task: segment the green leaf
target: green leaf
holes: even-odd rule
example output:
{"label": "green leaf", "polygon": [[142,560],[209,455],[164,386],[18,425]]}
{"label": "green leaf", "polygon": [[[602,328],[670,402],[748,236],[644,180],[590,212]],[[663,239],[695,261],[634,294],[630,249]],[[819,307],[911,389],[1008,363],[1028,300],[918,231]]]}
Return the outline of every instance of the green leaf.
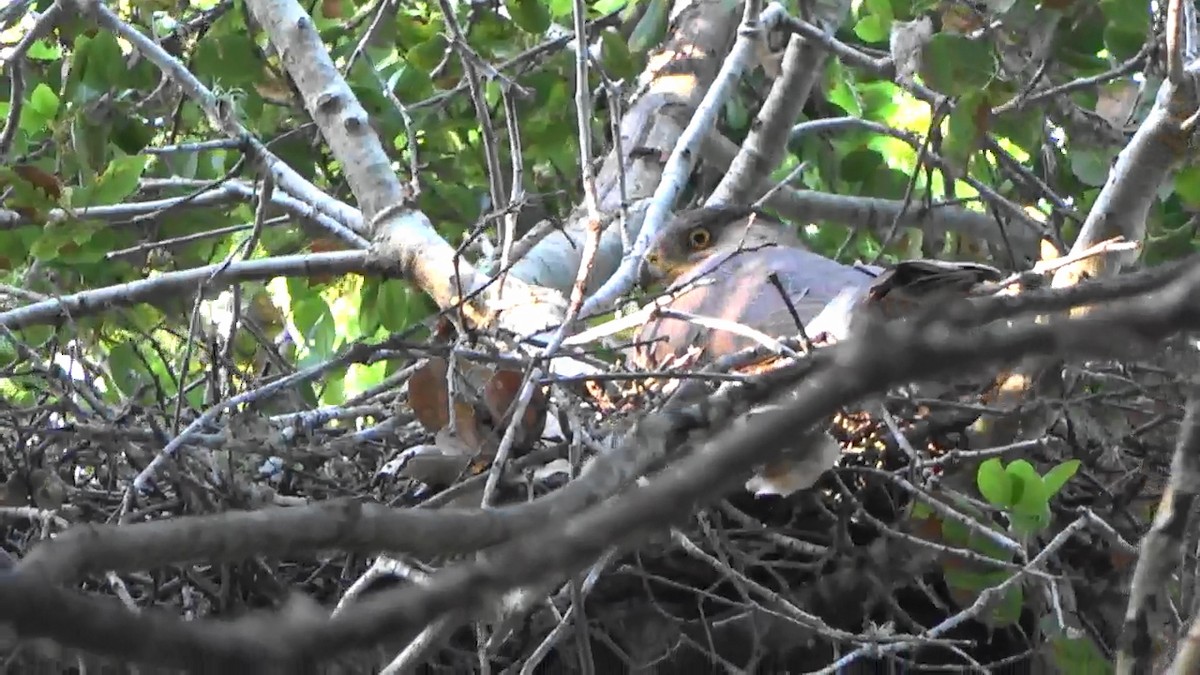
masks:
{"label": "green leaf", "polygon": [[1060,631],[1048,641],[1058,673],[1062,675],[1107,675],[1115,671],[1113,664],[1107,660],[1092,639],[1085,634],[1072,638]]}
{"label": "green leaf", "polygon": [[1145,31],[1149,28],[1150,18],[1149,6],[1141,0],[1101,0],[1100,5],[1101,10],[1110,25],[1117,25],[1126,27],[1130,32],[1140,32],[1144,35]]}
{"label": "green leaf", "polygon": [[1017,531],[1026,534],[1032,534],[1040,531],[1049,525],[1051,518],[1048,497],[1043,479],[1027,460],[1016,460],[1005,467],[1014,484],[1014,499],[1009,514],[1012,524]]}
{"label": "green leaf", "polygon": [[1145,42],[1145,33],[1130,31],[1127,26],[1111,24],[1104,30],[1104,39],[1106,47],[1115,59],[1126,60],[1137,54]]}
{"label": "green leaf", "polygon": [[949,160],[959,170],[965,173],[969,167],[969,160],[979,146],[979,140],[986,131],[990,107],[985,96],[975,93],[963,97],[954,108],[947,120],[947,130],[942,148],[942,156]]}
{"label": "green leaf", "polygon": [[960,35],[942,33],[934,36],[924,49],[921,62],[921,76],[931,88],[951,96],[958,96],[979,92],[992,81],[995,70],[994,58],[989,42],[972,40]]}
{"label": "green leaf", "polygon": [[982,463],[978,468],[976,480],[980,492],[992,505],[1002,508],[1007,508],[1012,504],[1013,492],[1012,480],[1002,466],[1000,459],[996,458],[991,458]]}
{"label": "green leaf", "polygon": [[750,113],[745,104],[738,97],[732,97],[726,101],[724,107],[725,118],[730,128],[737,130],[745,129],[749,126],[750,120]]}
{"label": "green leaf", "polygon": [[429,39],[408,50],[404,55],[404,61],[427,72],[432,71],[443,59],[449,46],[447,38],[443,34],[439,33],[434,35]]}
{"label": "green leaf", "polygon": [[933,515],[932,508],[924,502],[916,501],[913,505],[911,511],[911,518],[920,520],[928,518]]}
{"label": "green leaf", "polygon": [[942,521],[942,528],[941,526],[942,537],[947,543],[953,546],[962,548],[968,546],[970,541],[972,530],[965,525],[955,520],[949,518]]}
{"label": "green leaf", "polygon": [[75,67],[80,69],[79,74],[81,82],[94,92],[106,92],[122,86],[122,78],[127,68],[120,46],[114,35],[106,31],[102,31],[87,39],[81,36],[76,42]]}
{"label": "green leaf", "polygon": [[1107,22],[1103,32],[1104,44],[1114,58],[1120,60],[1128,59],[1141,48],[1150,26],[1150,13],[1149,6],[1140,0],[1101,0],[1100,4],[1101,10]]}
{"label": "green leaf", "polygon": [[48,127],[55,118],[59,108],[59,99],[52,89],[44,83],[40,83],[31,91],[21,115],[20,125],[21,129],[31,134],[40,132]]}
{"label": "green leaf", "polygon": [[103,173],[91,188],[91,199],[87,205],[117,204],[136,191],[142,175],[151,157],[144,155],[126,155],[128,156],[114,158]]}
{"label": "green leaf", "polygon": [[34,41],[26,52],[26,56],[33,60],[48,61],[56,61],[62,57],[62,50],[59,45],[43,39]]}
{"label": "green leaf", "polygon": [[363,337],[369,337],[374,336],[383,323],[378,307],[378,302],[381,283],[376,279],[365,279],[360,290],[358,315],[359,327]]}
{"label": "green leaf", "polygon": [[18,337],[24,341],[26,345],[38,349],[45,345],[55,333],[55,329],[50,326],[29,326],[15,332]]}
{"label": "green leaf", "polygon": [[869,15],[859,20],[854,27],[854,32],[857,37],[863,41],[869,43],[877,43],[886,41],[889,37],[889,33],[890,23],[880,16],[874,15]]}
{"label": "green leaf", "polygon": [[1044,117],[1041,111],[1030,109],[1010,112],[991,119],[990,124],[992,133],[1007,139],[1031,154],[1035,154],[1044,134]]}
{"label": "green leaf", "polygon": [[635,54],[644,54],[659,44],[665,35],[667,29],[670,3],[666,0],[650,0],[646,10],[630,34],[629,43],[630,51]]}
{"label": "green leaf", "polygon": [[320,395],[318,402],[322,405],[338,405],[344,402],[346,398],[345,391],[345,368],[341,368],[330,372],[330,376],[322,380],[322,385]]}
{"label": "green leaf", "polygon": [[607,16],[624,8],[630,4],[630,0],[597,0],[591,9],[596,13],[602,16]]}
{"label": "green leaf", "polygon": [[402,280],[387,280],[380,285],[377,304],[377,308],[382,326],[392,332],[399,332],[405,330],[425,316],[427,312],[420,293],[416,291],[406,282]]}
{"label": "green leaf", "polygon": [[967,569],[957,568],[944,568],[943,577],[948,586],[960,590],[969,592],[974,596],[993,585],[987,576]]}
{"label": "green leaf", "polygon": [[570,18],[573,13],[573,0],[547,0],[547,6],[551,14],[554,19],[561,19]]}
{"label": "green leaf", "polygon": [[1009,514],[1013,528],[1017,532],[1026,535],[1032,535],[1042,531],[1049,525],[1050,519],[1050,513],[1047,506],[1041,512],[1035,513],[1029,513],[1014,511]]}
{"label": "green leaf", "polygon": [[202,80],[224,91],[240,88],[248,89],[260,80],[263,73],[249,32],[242,28],[242,21],[233,19],[238,13],[230,12],[217,21],[226,29],[224,31],[210,30],[198,43],[192,60],[194,73]]}
{"label": "green leaf", "polygon": [[[111,139],[115,145],[128,155],[136,155],[151,143],[154,137],[154,131],[140,119],[129,115],[118,114],[113,121],[111,135]],[[190,160],[194,163],[196,153],[185,153],[194,159]]]}
{"label": "green leaf", "polygon": [[143,383],[145,379],[142,373],[142,363],[132,342],[122,341],[114,344],[109,348],[108,357],[109,371],[112,375],[114,384],[126,398],[132,396]]}
{"label": "green leaf", "polygon": [[1097,187],[1103,186],[1107,179],[1112,161],[1116,154],[1116,150],[1092,146],[1094,147],[1075,147],[1069,154],[1072,173],[1083,183],[1088,186]]}
{"label": "green leaf", "polygon": [[884,161],[880,153],[869,149],[861,149],[850,152],[843,157],[840,168],[842,176],[846,181],[857,182],[866,182],[877,171],[882,169]]}
{"label": "green leaf", "polygon": [[1020,583],[1015,583],[1004,591],[1000,598],[990,609],[986,617],[992,628],[1000,628],[1014,625],[1019,621],[1024,604],[1023,590]]}
{"label": "green leaf", "polygon": [[1076,474],[1081,463],[1079,459],[1073,459],[1062,463],[1054,467],[1043,476],[1044,487],[1047,497],[1050,498],[1057,494],[1068,481]]}
{"label": "green leaf", "polygon": [[387,377],[388,362],[382,360],[372,364],[351,364],[347,371],[345,385],[346,395],[353,396],[378,385]]}
{"label": "green leaf", "polygon": [[545,32],[550,26],[551,18],[549,10],[541,0],[505,0],[505,5],[514,22],[524,31],[539,35]]}
{"label": "green leaf", "polygon": [[1186,205],[1191,208],[1200,207],[1200,166],[1192,165],[1183,167],[1175,174],[1175,192]]}
{"label": "green leaf", "polygon": [[298,299],[294,293],[292,308],[294,322],[302,334],[306,353],[300,361],[306,367],[327,360],[334,354],[336,338],[336,324],[329,306],[318,293],[311,291]]}
{"label": "green leaf", "polygon": [[618,79],[631,79],[637,76],[638,68],[626,42],[616,30],[608,29],[601,33],[601,62],[611,78]]}
{"label": "green leaf", "polygon": [[894,19],[894,15],[891,0],[864,0],[863,5],[872,14],[881,17],[890,23]]}
{"label": "green leaf", "polygon": [[826,81],[832,83],[828,91],[827,97],[830,103],[841,108],[850,116],[861,117],[863,113],[863,108],[856,92],[852,72],[842,66],[837,59],[830,59],[827,68]]}
{"label": "green leaf", "polygon": [[1028,515],[1040,514],[1045,508],[1048,502],[1044,482],[1031,463],[1023,459],[1019,459],[1010,463],[1005,469],[1006,473],[1015,479],[1021,486],[1020,494],[1015,497],[1012,510]]}
{"label": "green leaf", "polygon": [[[863,109],[865,118],[891,125],[893,121],[892,117],[899,111],[898,96],[901,90],[895,83],[885,81],[858,83],[855,88]],[[888,138],[894,142],[903,143],[899,140]]]}
{"label": "green leaf", "polygon": [[[970,549],[987,556],[996,560],[1011,561],[1012,557],[1012,553],[992,538],[987,536],[981,532],[972,531],[970,542]],[[999,533],[1004,533],[999,526],[990,522],[981,524],[986,528],[991,531]]]}
{"label": "green leaf", "polygon": [[866,14],[859,19],[854,28],[855,34],[865,42],[876,43],[889,41],[890,32],[894,18],[893,11],[890,0],[865,0],[862,8]]}
{"label": "green leaf", "polygon": [[401,100],[418,100],[429,95],[433,92],[433,82],[427,70],[407,63],[400,66],[388,80],[388,85]]}

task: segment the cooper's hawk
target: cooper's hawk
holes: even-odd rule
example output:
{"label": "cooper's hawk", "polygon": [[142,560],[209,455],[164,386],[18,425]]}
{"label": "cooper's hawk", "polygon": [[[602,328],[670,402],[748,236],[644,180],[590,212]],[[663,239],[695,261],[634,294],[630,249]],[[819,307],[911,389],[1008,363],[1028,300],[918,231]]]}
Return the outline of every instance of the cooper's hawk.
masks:
{"label": "cooper's hawk", "polygon": [[[693,209],[679,213],[659,235],[646,254],[642,270],[642,285],[664,283],[677,294],[665,307],[676,312],[735,322],[776,338],[800,333],[797,316],[811,338],[823,333],[842,338],[854,313],[869,305],[894,318],[914,309],[915,305],[945,293],[963,295],[982,282],[999,280],[1003,275],[995,268],[977,264],[924,260],[904,262],[886,269],[863,265],[849,266],[804,249],[782,224],[747,206]],[[645,345],[649,364],[662,363],[668,356],[698,347],[705,362],[756,344],[753,338],[697,324],[685,317],[660,317],[646,322],[637,340]]]}
{"label": "cooper's hawk", "polygon": [[[1000,280],[1002,272],[986,265],[925,260],[904,262],[887,268],[845,265],[802,248],[782,224],[745,206],[695,209],[678,214],[651,245],[642,268],[642,285],[664,282],[675,296],[664,306],[677,315],[652,318],[643,325],[638,338],[643,364],[652,367],[699,348],[698,362],[710,361],[756,344],[752,337],[696,322],[696,316],[733,322],[775,338],[800,333],[799,323],[811,339],[823,334],[843,338],[854,317],[864,311],[877,311],[892,319],[945,295],[965,295],[983,282]],[[841,448],[820,428],[801,430],[794,447],[784,448],[780,459],[758,468],[746,487],[757,494],[787,494],[809,486],[837,460]]]}

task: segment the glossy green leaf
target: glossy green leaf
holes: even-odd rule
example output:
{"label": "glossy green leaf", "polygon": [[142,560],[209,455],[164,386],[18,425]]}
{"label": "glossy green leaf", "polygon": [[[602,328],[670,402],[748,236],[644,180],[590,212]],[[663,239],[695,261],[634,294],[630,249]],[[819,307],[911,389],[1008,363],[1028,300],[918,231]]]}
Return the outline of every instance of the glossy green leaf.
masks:
{"label": "glossy green leaf", "polygon": [[1148,4],[1139,0],[1100,0],[1099,4],[1104,16],[1110,25],[1119,25],[1124,26],[1132,32],[1144,31],[1149,27],[1150,17],[1150,8]]}
{"label": "glossy green leaf", "polygon": [[1082,147],[1074,149],[1070,156],[1070,165],[1073,174],[1085,185],[1097,187],[1103,186],[1107,180],[1112,161],[1116,153],[1112,149]]}
{"label": "glossy green leaf", "polygon": [[97,92],[109,91],[120,86],[123,75],[127,70],[126,59],[115,36],[107,31],[99,31],[90,38],[81,37],[77,41],[77,48],[75,54],[76,68],[79,68],[80,81],[91,90]]}
{"label": "glossy green leaf", "polygon": [[1174,175],[1175,192],[1189,208],[1200,208],[1200,165],[1184,166]]}
{"label": "glossy green leaf", "polygon": [[540,35],[549,28],[551,21],[550,12],[542,0],[505,0],[505,5],[514,22],[523,30],[527,32]]}
{"label": "glossy green leaf", "polygon": [[987,124],[990,107],[986,98],[978,93],[965,96],[959,101],[948,117],[941,155],[960,171],[965,172],[969,166],[970,158],[978,148],[981,138],[987,130]]}
{"label": "glossy green leaf", "polygon": [[62,58],[62,49],[59,45],[44,39],[34,41],[26,52],[26,56],[31,59],[37,61],[55,61]]}
{"label": "glossy green leaf", "polygon": [[877,43],[886,41],[889,37],[889,33],[890,23],[880,16],[874,15],[868,15],[859,20],[854,27],[854,32],[857,37],[863,41],[869,43]]}
{"label": "glossy green leaf", "polygon": [[418,293],[413,291],[406,281],[399,280],[389,280],[380,284],[376,308],[380,318],[380,324],[389,331],[394,332],[402,331],[411,325],[421,312],[421,306]]}
{"label": "glossy green leaf", "polygon": [[979,491],[988,502],[997,507],[1006,508],[1012,504],[1013,496],[1013,487],[1012,480],[1004,468],[999,458],[989,458],[978,467],[976,480]]}
{"label": "glossy green leaf", "polygon": [[124,340],[111,345],[108,352],[108,361],[109,371],[112,375],[114,384],[124,396],[132,396],[142,385],[146,380],[143,373],[142,363],[133,344]]}
{"label": "glossy green leaf", "polygon": [[843,157],[840,169],[845,180],[859,182],[867,181],[876,171],[880,170],[884,158],[877,152],[867,149],[861,149],[852,152]]}
{"label": "glossy green leaf", "polygon": [[1076,473],[1081,465],[1081,461],[1077,459],[1071,459],[1060,464],[1054,467],[1043,476],[1044,486],[1047,498],[1051,498],[1059,492],[1062,488]]}
{"label": "glossy green leaf", "polygon": [[627,5],[631,4],[631,0],[597,0],[592,6],[592,11],[602,16],[606,16],[624,9]]}
{"label": "glossy green leaf", "polygon": [[947,518],[943,520],[941,529],[943,538],[947,544],[960,548],[968,546],[971,538],[971,529],[967,526],[954,519]]}
{"label": "glossy green leaf", "polygon": [[994,56],[989,42],[981,40],[972,40],[960,35],[942,33],[934,36],[924,49],[921,62],[921,75],[928,85],[944,94],[955,96],[977,93],[992,81],[996,68]]}
{"label": "glossy green leaf", "polygon": [[[142,120],[136,117],[128,115],[119,115],[112,121],[111,138],[112,142],[121,150],[128,155],[137,155],[151,143],[154,137],[154,131]],[[198,153],[187,153],[193,157]]]}
{"label": "glossy green leaf", "polygon": [[655,48],[664,37],[667,31],[670,4],[669,0],[648,0],[648,7],[630,34],[629,45],[631,52],[635,54],[645,53]]}
{"label": "glossy green leaf", "polygon": [[114,158],[92,188],[90,205],[116,204],[123,201],[137,190],[138,184],[150,158],[145,155],[130,155]]}
{"label": "glossy green leaf", "polygon": [[827,68],[826,81],[832,83],[827,92],[828,102],[842,109],[848,115],[858,117],[863,115],[863,108],[856,92],[852,71],[842,66],[837,59],[829,59]]}
{"label": "glossy green leaf", "polygon": [[1016,625],[1020,619],[1024,604],[1024,594],[1020,583],[1015,583],[1006,589],[990,608],[986,616],[988,622],[994,629]]}
{"label": "glossy green leaf", "polygon": [[1014,508],[1020,510],[1024,507],[1034,510],[1044,504],[1047,500],[1044,482],[1031,463],[1023,459],[1017,459],[1005,466],[1005,471],[1011,476],[1016,479],[1021,487],[1020,494],[1015,494]]}
{"label": "glossy green leaf", "polygon": [[636,77],[638,68],[626,42],[616,30],[608,29],[601,33],[601,61],[610,77],[617,79],[632,79]]}
{"label": "glossy green leaf", "polygon": [[40,132],[48,127],[55,118],[59,108],[59,99],[52,89],[44,83],[39,83],[30,93],[21,112],[20,126],[23,131],[32,134]]}
{"label": "glossy green leaf", "polygon": [[404,53],[404,61],[427,72],[432,71],[445,57],[449,48],[449,43],[444,34],[438,33]]}
{"label": "glossy green leaf", "polygon": [[1052,654],[1057,671],[1063,675],[1108,675],[1115,672],[1114,664],[1106,659],[1095,643],[1085,632],[1076,637],[1069,637],[1060,631],[1047,642]]}
{"label": "glossy green leaf", "polygon": [[365,279],[360,290],[358,317],[360,331],[364,337],[374,336],[382,325],[382,318],[378,307],[381,282],[376,279]]}

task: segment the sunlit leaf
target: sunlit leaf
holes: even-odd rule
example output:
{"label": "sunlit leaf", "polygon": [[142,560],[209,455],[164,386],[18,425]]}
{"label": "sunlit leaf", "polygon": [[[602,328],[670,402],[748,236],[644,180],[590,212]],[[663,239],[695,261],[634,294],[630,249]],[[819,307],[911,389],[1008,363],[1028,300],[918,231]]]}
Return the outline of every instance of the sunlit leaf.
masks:
{"label": "sunlit leaf", "polygon": [[990,458],[982,463],[977,470],[976,482],[981,494],[992,504],[998,507],[1007,507],[1012,504],[1013,492],[1012,482],[1008,474],[1004,469],[999,458]]}

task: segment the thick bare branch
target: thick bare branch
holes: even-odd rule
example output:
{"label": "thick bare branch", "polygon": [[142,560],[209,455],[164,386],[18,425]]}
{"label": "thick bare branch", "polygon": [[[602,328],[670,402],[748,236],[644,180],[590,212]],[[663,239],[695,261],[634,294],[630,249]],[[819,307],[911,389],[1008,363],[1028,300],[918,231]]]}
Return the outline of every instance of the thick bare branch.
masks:
{"label": "thick bare branch", "polygon": [[823,75],[827,51],[817,45],[809,44],[799,35],[792,35],[787,44],[782,63],[782,70],[757,115],[750,132],[725,176],[706,202],[706,206],[749,203],[765,192],[759,185],[778,166],[786,151],[788,132],[808,99],[819,78]]}
{"label": "thick bare branch", "polygon": [[391,267],[413,281],[443,308],[454,306],[481,289],[487,289],[480,303],[464,306],[470,320],[487,325],[497,320],[519,334],[529,334],[555,322],[562,314],[563,299],[509,282],[502,305],[485,275],[479,273],[438,234],[427,217],[409,204],[411,196],[392,172],[389,160],[363,109],[332,62],[310,17],[294,0],[251,0],[247,5],[262,26],[302,94],[306,108],[316,122],[341,165],[370,226],[372,252],[380,266]]}
{"label": "thick bare branch", "polygon": [[738,39],[712,84],[668,157],[661,180],[648,204],[644,220],[630,251],[625,251],[618,268],[585,302],[581,313],[588,315],[606,311],[633,285],[645,251],[668,219],[678,195],[692,171],[697,154],[705,137],[713,127],[719,110],[726,100],[737,79],[749,65],[757,39],[761,39],[761,31],[768,30],[786,15],[782,5],[772,2],[761,15],[749,21],[740,29]]}
{"label": "thick bare branch", "polygon": [[[1123,236],[1126,240],[1140,242],[1145,238],[1147,216],[1160,188],[1185,158],[1192,155],[1195,129],[1187,124],[1200,106],[1199,84],[1196,73],[1180,71],[1177,80],[1168,77],[1160,86],[1153,106],[1128,145],[1119,154],[1078,236],[1072,246],[1072,251],[1080,251],[1117,236]],[[1076,283],[1085,276],[1105,276],[1114,274],[1136,261],[1136,253],[1087,259],[1059,271],[1052,282],[1056,287]],[[1167,35],[1195,34],[1195,26],[1184,22],[1184,11],[1169,12]],[[1186,47],[1170,39],[1168,46],[1181,51]],[[1169,61],[1182,59],[1181,52],[1167,55]]]}
{"label": "thick bare branch", "polygon": [[223,288],[231,284],[246,281],[263,281],[278,277],[286,277],[376,272],[365,251],[343,251],[318,254],[309,254],[242,261],[230,264],[220,263],[181,271],[45,300],[0,313],[0,326],[15,329],[58,322],[93,315],[115,307],[132,305],[144,302],[167,302],[176,300],[184,294],[207,288]]}
{"label": "thick bare branch", "polygon": [[[562,515],[489,551],[476,561],[455,566],[431,576],[425,585],[380,592],[330,619],[307,613],[249,617],[230,622],[187,622],[172,618],[139,615],[56,589],[26,561],[15,573],[0,575],[0,618],[10,621],[20,635],[47,636],[98,651],[159,664],[231,668],[271,663],[282,668],[373,644],[388,635],[411,635],[449,611],[481,611],[512,587],[559,579],[588,565],[609,546],[633,542],[687,515],[699,503],[712,500],[740,481],[750,466],[770,459],[779,447],[804,428],[856,399],[897,384],[1012,363],[1031,355],[1109,356],[1182,330],[1200,328],[1200,313],[1192,299],[1200,289],[1200,267],[1195,260],[1174,269],[1178,275],[1158,290],[1081,316],[964,331],[951,321],[896,322],[874,327],[826,350],[802,383],[753,424],[726,425],[725,430],[639,487],[573,515]],[[621,451],[634,452],[662,445],[693,430],[707,433],[724,408],[702,403],[648,417],[624,443]],[[52,565],[55,555],[35,554]],[[124,636],[139,635],[135,645]],[[768,386],[759,396],[777,390]]]}
{"label": "thick bare branch", "polygon": [[[721,0],[698,0],[679,4],[667,39],[661,48],[649,55],[647,68],[639,77],[639,92],[620,122],[620,142],[605,160],[595,183],[600,210],[617,211],[622,204],[636,205],[652,195],[662,178],[666,160],[720,68],[720,59],[737,24],[736,6]],[[512,277],[567,292],[576,278],[589,220],[581,208],[565,229],[549,234],[512,267]],[[621,226],[631,235],[638,234],[644,212],[634,208],[628,223],[618,219],[604,231],[597,254],[589,292],[613,274],[623,256]],[[624,170],[627,194],[622,195],[619,177]]]}
{"label": "thick bare branch", "polygon": [[1169,483],[1163,494],[1150,529],[1143,538],[1130,589],[1130,597],[1122,628],[1121,643],[1116,662],[1116,672],[1123,675],[1150,670],[1155,635],[1166,629],[1166,624],[1151,625],[1157,604],[1165,601],[1165,594],[1181,555],[1187,536],[1187,527],[1196,498],[1200,493],[1200,384],[1193,381],[1184,419],[1181,424],[1172,463]]}

